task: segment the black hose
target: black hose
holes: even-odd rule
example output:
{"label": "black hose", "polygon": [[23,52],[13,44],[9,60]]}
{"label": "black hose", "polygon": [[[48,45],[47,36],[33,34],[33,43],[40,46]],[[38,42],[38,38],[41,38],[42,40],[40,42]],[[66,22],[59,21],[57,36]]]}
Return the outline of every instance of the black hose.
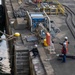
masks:
{"label": "black hose", "polygon": [[[75,25],[73,19],[74,21],[73,16],[75,16],[75,14],[68,6],[64,5],[66,10],[67,10],[66,17],[66,23],[71,32],[71,33],[75,39]],[[70,17],[70,18],[69,19],[69,17]]]}

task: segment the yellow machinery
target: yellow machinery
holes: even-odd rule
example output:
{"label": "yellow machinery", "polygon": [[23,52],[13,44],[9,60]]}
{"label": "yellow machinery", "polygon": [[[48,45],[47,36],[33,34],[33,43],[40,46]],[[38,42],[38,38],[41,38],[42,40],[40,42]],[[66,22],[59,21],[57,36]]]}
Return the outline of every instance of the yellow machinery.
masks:
{"label": "yellow machinery", "polygon": [[40,11],[43,12],[41,11],[48,13],[46,14],[50,14],[50,9],[48,3],[41,3]]}
{"label": "yellow machinery", "polygon": [[61,5],[63,4],[61,4],[56,0],[46,0],[44,1],[48,3],[40,3],[40,11],[44,12],[42,11],[44,11],[48,14],[57,14],[55,15],[59,14],[63,14],[64,16],[65,12],[65,8]]}
{"label": "yellow machinery", "polygon": [[58,14],[58,10],[56,6],[51,4],[50,6],[48,3],[41,3],[41,6],[40,11],[44,11],[48,14]]}
{"label": "yellow machinery", "polygon": [[58,5],[58,9],[61,11],[58,13],[62,13],[64,16],[65,12],[65,9],[62,4],[60,4],[57,0]]}

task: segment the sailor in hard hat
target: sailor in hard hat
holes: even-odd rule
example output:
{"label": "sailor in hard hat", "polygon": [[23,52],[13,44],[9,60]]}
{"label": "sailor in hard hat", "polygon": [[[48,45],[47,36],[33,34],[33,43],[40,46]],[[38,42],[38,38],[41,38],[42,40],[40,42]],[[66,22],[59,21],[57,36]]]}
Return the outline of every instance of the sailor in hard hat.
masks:
{"label": "sailor in hard hat", "polygon": [[66,62],[66,54],[68,51],[68,46],[69,42],[68,41],[68,37],[65,37],[64,40],[64,42],[59,44],[63,45],[62,46],[62,48],[63,60],[61,61]]}
{"label": "sailor in hard hat", "polygon": [[33,49],[31,50],[33,54],[33,55],[35,58],[38,54],[39,56],[38,48],[37,50],[38,45],[36,44],[35,44]]}

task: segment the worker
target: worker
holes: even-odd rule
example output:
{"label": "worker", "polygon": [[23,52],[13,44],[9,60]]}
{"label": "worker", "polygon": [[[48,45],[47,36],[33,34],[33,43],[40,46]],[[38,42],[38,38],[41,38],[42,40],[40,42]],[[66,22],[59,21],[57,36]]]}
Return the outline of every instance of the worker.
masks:
{"label": "worker", "polygon": [[34,57],[37,57],[35,56],[39,55],[38,48],[37,50],[38,45],[37,44],[33,45],[36,46],[30,51],[32,52]]}
{"label": "worker", "polygon": [[0,61],[4,58],[0,57]]}
{"label": "worker", "polygon": [[68,41],[68,37],[65,37],[64,42],[62,43],[58,43],[62,45],[62,52],[61,50],[63,57],[62,61],[65,62],[66,62],[66,55],[68,51],[68,46],[69,42]]}

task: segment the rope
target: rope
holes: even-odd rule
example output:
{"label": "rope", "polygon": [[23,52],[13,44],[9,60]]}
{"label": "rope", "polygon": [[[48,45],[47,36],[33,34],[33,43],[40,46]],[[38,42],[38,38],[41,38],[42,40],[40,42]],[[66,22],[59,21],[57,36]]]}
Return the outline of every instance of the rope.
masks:
{"label": "rope", "polygon": [[9,41],[13,39],[16,39],[16,37],[11,37],[13,38],[0,38],[0,40],[4,40]]}
{"label": "rope", "polygon": [[18,38],[13,35],[15,34],[9,35],[1,31],[0,32],[0,33],[5,35],[6,36],[8,37],[6,38],[0,38],[0,40],[4,40],[9,41],[13,39],[14,39]]}
{"label": "rope", "polygon": [[7,36],[8,38],[9,35],[5,33],[0,30],[0,34],[1,33]]}

